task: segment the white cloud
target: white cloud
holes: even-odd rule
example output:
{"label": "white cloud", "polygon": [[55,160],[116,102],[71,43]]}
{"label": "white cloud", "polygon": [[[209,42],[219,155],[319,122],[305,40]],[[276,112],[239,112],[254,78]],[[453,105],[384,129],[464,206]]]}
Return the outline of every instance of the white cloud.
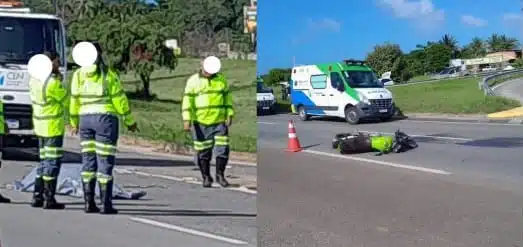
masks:
{"label": "white cloud", "polygon": [[521,14],[509,13],[507,13],[503,15],[503,20],[506,21],[512,22],[513,21],[521,21],[523,20],[523,16],[522,18]]}
{"label": "white cloud", "polygon": [[335,32],[339,32],[341,29],[341,24],[340,22],[330,18],[322,18],[324,19],[317,20],[315,21],[311,19],[308,20],[308,29],[311,31],[323,30]]}
{"label": "white cloud", "polygon": [[483,27],[487,25],[488,24],[487,21],[480,18],[475,17],[471,15],[465,15],[461,16],[461,22],[466,25],[477,27]]}
{"label": "white cloud", "polygon": [[413,21],[418,26],[424,28],[432,28],[437,26],[445,20],[445,15],[444,10],[436,8],[431,0],[420,0],[416,1],[410,0],[377,0],[379,6],[391,10],[393,15],[399,18]]}

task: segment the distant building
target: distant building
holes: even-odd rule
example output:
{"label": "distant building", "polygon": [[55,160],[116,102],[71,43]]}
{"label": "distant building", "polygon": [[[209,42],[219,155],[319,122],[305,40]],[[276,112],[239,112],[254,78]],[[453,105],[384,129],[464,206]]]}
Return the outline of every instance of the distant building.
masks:
{"label": "distant building", "polygon": [[509,51],[503,51],[490,53],[485,56],[486,57],[501,57],[501,62],[508,62],[510,63],[516,60],[517,59],[522,57],[522,51],[520,50],[513,50]]}
{"label": "distant building", "polygon": [[485,57],[469,59],[454,59],[449,62],[451,67],[461,67],[473,72],[478,72],[482,70],[487,67],[499,67],[506,66],[506,64],[514,62],[517,58],[522,58],[522,50],[508,50],[504,51],[488,53]]}

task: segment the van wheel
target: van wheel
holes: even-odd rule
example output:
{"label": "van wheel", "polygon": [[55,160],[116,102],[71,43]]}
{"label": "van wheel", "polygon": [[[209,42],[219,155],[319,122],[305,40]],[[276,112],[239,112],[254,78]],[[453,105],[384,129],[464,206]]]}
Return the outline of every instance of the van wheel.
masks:
{"label": "van wheel", "polygon": [[356,107],[347,107],[345,111],[345,119],[348,123],[352,125],[356,125],[359,124],[360,120],[357,109]]}
{"label": "van wheel", "polygon": [[307,114],[304,106],[299,106],[298,111],[298,115],[299,113],[300,120],[305,121],[309,120],[310,116]]}

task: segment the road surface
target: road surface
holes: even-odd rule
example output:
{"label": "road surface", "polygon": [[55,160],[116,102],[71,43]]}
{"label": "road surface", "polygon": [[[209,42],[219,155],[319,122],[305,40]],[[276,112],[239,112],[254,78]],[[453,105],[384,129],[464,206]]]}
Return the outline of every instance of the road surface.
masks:
{"label": "road surface", "polygon": [[[521,161],[523,148],[523,126],[505,124],[449,123],[434,121],[397,121],[386,123],[372,123],[353,126],[337,121],[313,120],[309,122],[296,121],[297,135],[301,143],[307,150],[300,153],[286,153],[282,151],[287,141],[287,122],[289,115],[258,117],[259,135],[258,205],[259,245],[264,246],[421,246],[523,246],[523,165]],[[349,132],[356,130],[373,132],[392,133],[399,128],[415,138],[419,144],[419,148],[405,153],[379,156],[368,154],[341,156],[331,149],[332,138],[336,133]]]}
{"label": "road surface", "polygon": [[[34,246],[41,245],[58,247],[79,246],[147,246],[170,247],[174,245],[191,247],[210,246],[257,246],[256,207],[256,195],[247,193],[216,188],[205,189],[199,184],[192,184],[147,176],[140,176],[133,174],[115,174],[117,183],[131,189],[145,190],[148,194],[144,199],[133,201],[114,201],[121,214],[112,216],[87,215],[82,212],[82,198],[59,197],[60,201],[68,203],[66,211],[45,211],[41,209],[34,209],[28,206],[31,194],[2,189],[2,193],[12,198],[15,203],[0,205],[0,241],[3,246]],[[161,157],[149,157],[128,152],[119,153],[119,162],[129,167],[137,167],[162,165],[164,169],[170,165],[174,167],[181,164]],[[0,184],[6,184],[20,178],[35,165],[35,161],[5,161],[0,172]],[[73,154],[69,153],[67,159],[72,160]],[[27,158],[27,155],[20,155],[18,159]],[[75,140],[68,140],[70,144]]]}
{"label": "road surface", "polygon": [[523,105],[523,79],[519,78],[521,79],[517,79],[506,82],[498,85],[499,86],[494,86],[493,90],[495,93],[497,95],[513,99],[518,101],[522,103]]}

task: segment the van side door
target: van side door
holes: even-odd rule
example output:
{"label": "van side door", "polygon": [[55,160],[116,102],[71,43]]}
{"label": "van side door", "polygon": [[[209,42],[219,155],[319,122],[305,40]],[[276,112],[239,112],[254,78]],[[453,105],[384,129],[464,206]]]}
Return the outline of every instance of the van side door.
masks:
{"label": "van side door", "polygon": [[325,74],[320,74],[316,75],[311,75],[310,80],[311,86],[312,88],[310,98],[313,105],[312,109],[308,110],[309,113],[315,115],[327,115],[326,109],[328,109],[329,105],[329,100],[327,92],[327,84],[328,76]]}
{"label": "van side door", "polygon": [[331,72],[329,76],[330,78],[330,82],[328,94],[329,100],[329,108],[331,115],[338,116],[343,116],[344,112],[343,111],[346,96],[345,89],[345,84],[342,77],[339,72]]}

